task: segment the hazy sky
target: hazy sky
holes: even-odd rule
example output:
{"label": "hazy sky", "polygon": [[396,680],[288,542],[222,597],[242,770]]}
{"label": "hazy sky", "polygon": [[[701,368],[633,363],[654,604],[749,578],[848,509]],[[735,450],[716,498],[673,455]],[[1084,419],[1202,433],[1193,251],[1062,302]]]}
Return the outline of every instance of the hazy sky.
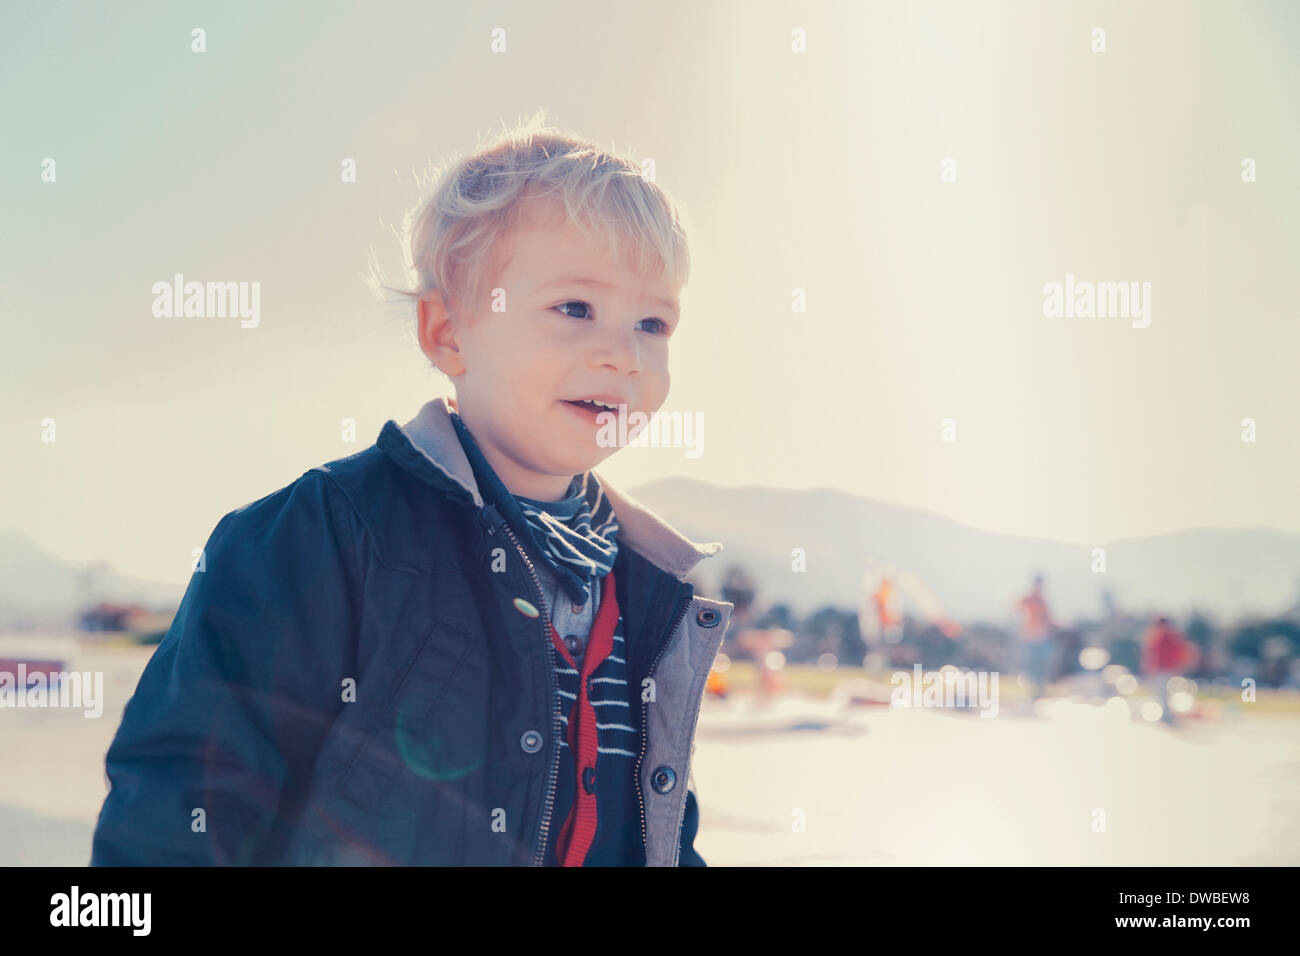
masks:
{"label": "hazy sky", "polygon": [[[658,182],[684,206],[695,264],[672,357],[673,389],[665,408],[704,415],[703,455],[689,459],[682,449],[625,449],[597,470],[622,487],[678,473],[728,486],[831,487],[944,514],[981,529],[1091,543],[1203,526],[1299,528],[1300,232],[1300,6],[1293,3],[556,3],[47,3],[0,6],[0,443],[0,528],[18,528],[67,559],[107,558],[127,573],[179,582],[220,516],[374,440],[385,419],[404,421],[449,386],[416,348],[411,321],[372,299],[361,278],[372,250],[396,279],[403,260],[394,232],[419,195],[414,172],[543,107],[550,122],[656,164]],[[188,279],[260,282],[260,325],[241,329],[238,319],[155,318],[152,285],[179,272]],[[1043,285],[1075,281],[1150,283],[1150,319],[1045,317]],[[357,419],[358,444],[340,441],[340,418]],[[356,158],[358,182],[339,182],[343,158]],[[206,30],[206,53],[191,52],[193,28]],[[1242,419],[1255,419],[1257,442],[1242,443]],[[55,418],[57,442],[41,442],[43,419]],[[806,289],[807,312],[792,311],[792,289]],[[506,52],[491,52],[492,29],[505,29]],[[806,53],[791,52],[794,29],[806,30]],[[46,157],[57,161],[55,183],[40,181]],[[1242,182],[1242,159],[1254,159],[1257,182]],[[1094,27],[1105,29],[1105,52],[1092,52]],[[942,441],[941,421],[952,418],[956,441]]]}

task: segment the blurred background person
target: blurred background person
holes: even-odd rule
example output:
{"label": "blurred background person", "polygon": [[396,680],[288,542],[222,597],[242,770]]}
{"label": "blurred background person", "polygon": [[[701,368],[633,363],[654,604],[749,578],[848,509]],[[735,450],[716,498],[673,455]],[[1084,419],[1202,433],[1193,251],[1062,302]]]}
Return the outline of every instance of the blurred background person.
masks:
{"label": "blurred background person", "polygon": [[1199,658],[1199,652],[1196,646],[1164,616],[1158,616],[1143,635],[1140,673],[1154,684],[1158,700],[1162,709],[1161,720],[1172,725],[1177,723],[1168,703],[1168,688],[1171,678],[1194,666]]}
{"label": "blurred background person", "polygon": [[1054,655],[1053,637],[1055,626],[1043,593],[1043,576],[1038,574],[1034,576],[1032,591],[1020,599],[1015,606],[1020,616],[1020,631],[1022,667],[1033,685],[1033,698],[1036,700],[1044,696]]}
{"label": "blurred background person", "polygon": [[883,576],[873,596],[873,603],[876,613],[881,636],[885,644],[897,644],[901,639],[902,620],[900,603],[896,597],[893,583],[889,576]]}
{"label": "blurred background person", "polygon": [[867,671],[895,665],[902,637],[903,623],[901,595],[895,585],[892,568],[868,569],[864,576],[859,615],[861,637],[865,646],[862,665]]}

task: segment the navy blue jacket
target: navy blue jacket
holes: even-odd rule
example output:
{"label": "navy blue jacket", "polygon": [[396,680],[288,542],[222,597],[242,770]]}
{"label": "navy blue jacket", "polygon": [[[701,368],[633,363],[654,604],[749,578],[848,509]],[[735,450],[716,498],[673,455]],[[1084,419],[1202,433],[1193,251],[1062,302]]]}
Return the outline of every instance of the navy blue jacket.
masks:
{"label": "navy blue jacket", "polygon": [[[309,471],[291,484],[223,517],[210,537],[173,623],[146,667],[105,758],[110,788],[94,831],[91,865],[539,865],[559,822],[553,818],[558,735],[551,647],[535,609],[544,607],[536,571],[497,509],[484,503],[447,414],[447,401],[428,402],[406,427],[387,421],[374,446]],[[620,545],[614,571],[627,640],[630,687],[641,689],[637,775],[643,829],[628,836],[636,860],[647,865],[705,865],[693,847],[699,812],[689,784],[693,740],[705,683],[733,605],[696,596],[685,575],[721,545],[694,543],[600,478],[620,520]]]}

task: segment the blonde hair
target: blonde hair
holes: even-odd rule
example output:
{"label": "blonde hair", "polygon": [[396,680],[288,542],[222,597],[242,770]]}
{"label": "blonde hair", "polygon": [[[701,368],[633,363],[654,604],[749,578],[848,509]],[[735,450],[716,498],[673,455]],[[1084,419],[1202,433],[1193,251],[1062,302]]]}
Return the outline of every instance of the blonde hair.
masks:
{"label": "blonde hair", "polygon": [[488,281],[499,265],[498,241],[519,223],[528,199],[555,196],[562,202],[568,219],[585,234],[596,238],[617,256],[631,262],[638,271],[665,274],[678,289],[686,283],[691,268],[687,240],[679,207],[660,187],[645,178],[639,164],[576,135],[541,125],[543,110],[529,120],[503,132],[468,155],[447,161],[432,172],[433,189],[406,215],[402,245],[415,288],[397,289],[374,280],[371,285],[397,295],[401,301],[413,302],[438,289],[447,304],[468,302],[470,314],[483,304]]}

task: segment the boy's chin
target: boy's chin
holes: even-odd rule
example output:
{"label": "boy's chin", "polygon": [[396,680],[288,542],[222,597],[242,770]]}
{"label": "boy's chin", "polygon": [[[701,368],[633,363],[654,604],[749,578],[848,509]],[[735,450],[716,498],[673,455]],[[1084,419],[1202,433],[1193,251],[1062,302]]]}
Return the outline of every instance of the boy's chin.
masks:
{"label": "boy's chin", "polygon": [[601,448],[593,445],[591,452],[586,454],[576,454],[567,459],[565,473],[579,474],[589,471],[603,463],[618,448]]}

